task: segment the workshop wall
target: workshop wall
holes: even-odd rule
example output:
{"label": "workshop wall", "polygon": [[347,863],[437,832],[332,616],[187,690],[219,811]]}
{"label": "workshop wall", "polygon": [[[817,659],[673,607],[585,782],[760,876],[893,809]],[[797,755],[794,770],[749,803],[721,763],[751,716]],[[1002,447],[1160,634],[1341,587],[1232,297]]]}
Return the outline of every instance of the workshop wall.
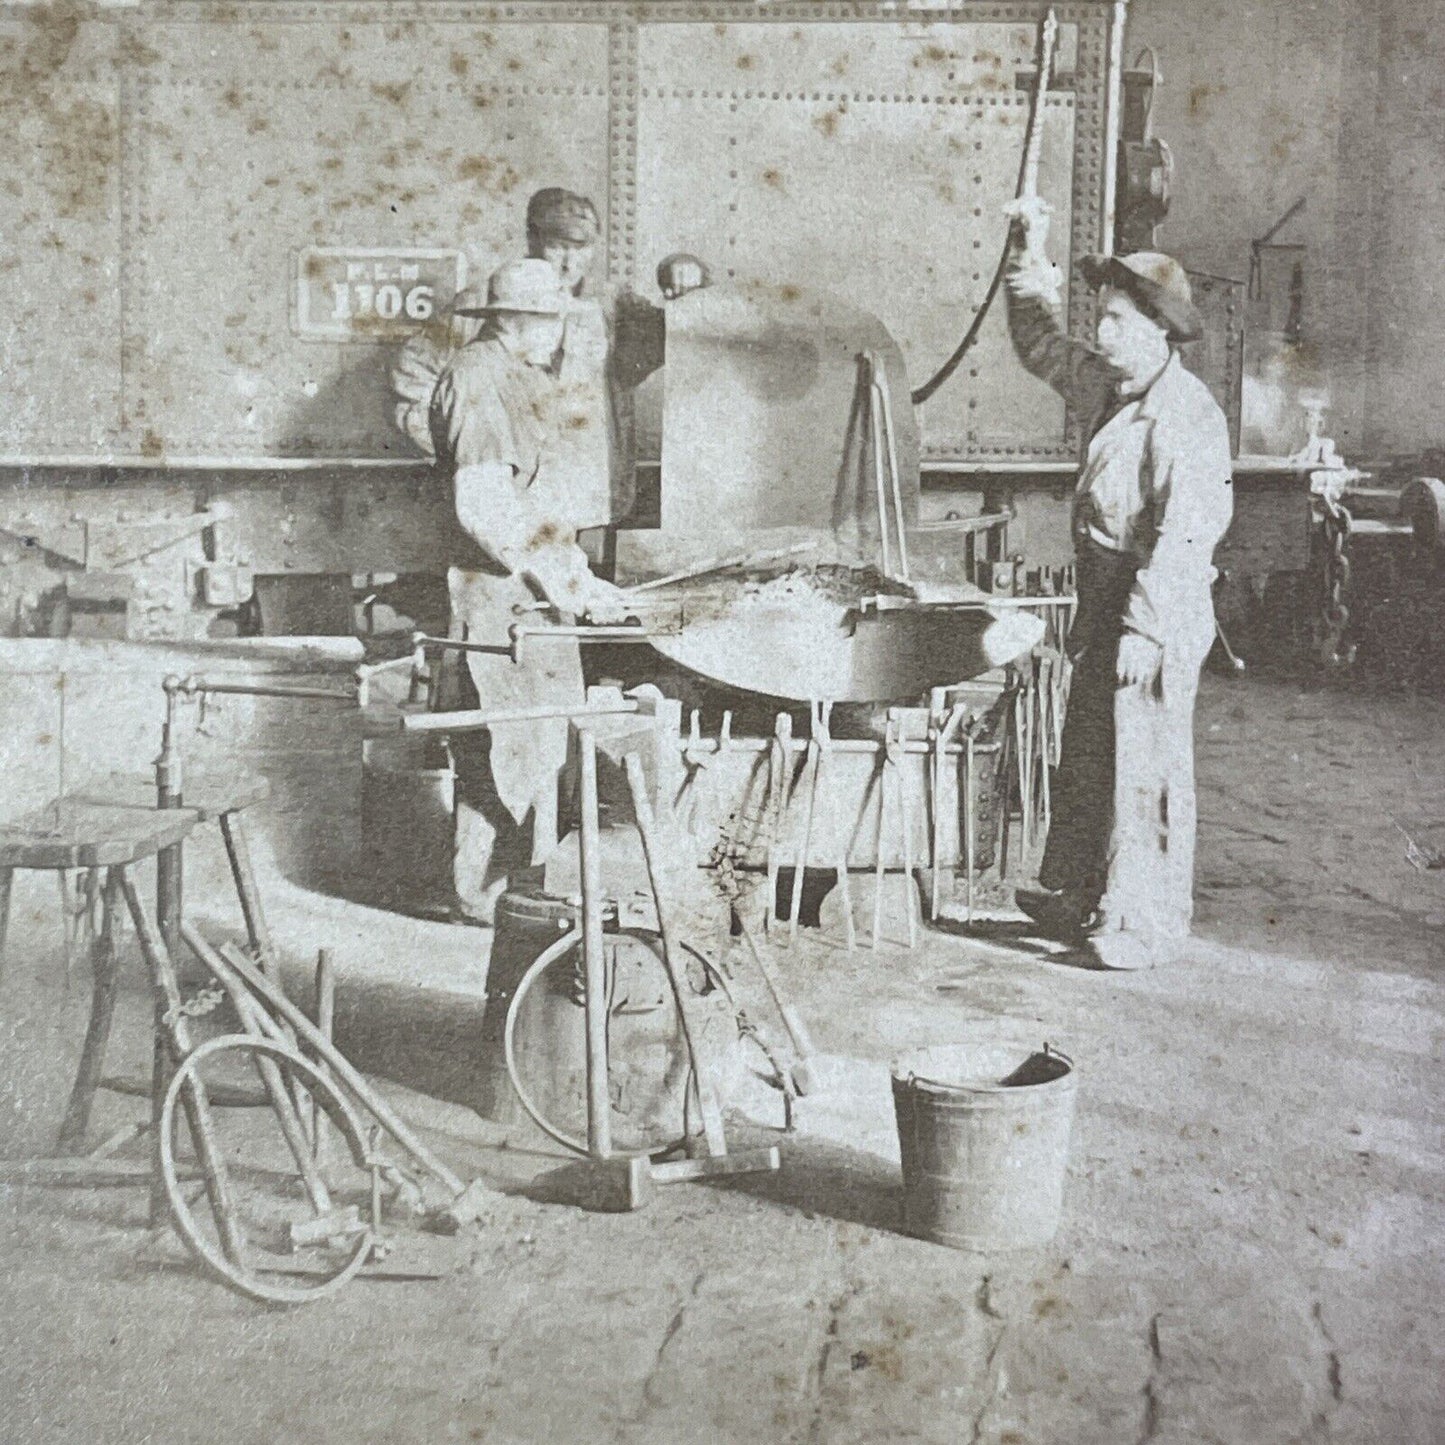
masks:
{"label": "workshop wall", "polygon": [[1305,209],[1276,238],[1306,243],[1304,338],[1335,382],[1336,407],[1329,424],[1341,446],[1354,451],[1362,442],[1357,354],[1363,319],[1358,315],[1356,258],[1365,243],[1364,229],[1352,215],[1356,193],[1339,174],[1342,150],[1353,142],[1361,113],[1350,98],[1345,73],[1365,63],[1360,42],[1362,6],[1349,0],[1301,0],[1297,3],[1239,3],[1235,0],[1137,0],[1131,8],[1125,60],[1130,64],[1147,46],[1156,50],[1163,78],[1151,112],[1154,129],[1172,149],[1175,165],[1172,206],[1158,242],[1192,269],[1244,280],[1249,276],[1252,239],[1263,236],[1298,199],[1307,197]]}
{"label": "workshop wall", "polygon": [[1278,238],[1307,244],[1304,334],[1330,376],[1333,405],[1328,427],[1348,456],[1363,458],[1445,445],[1437,398],[1440,336],[1445,333],[1445,284],[1440,263],[1445,246],[1445,197],[1439,185],[1441,75],[1445,73],[1445,34],[1425,22],[1430,8],[1414,0],[1292,0],[1291,4],[1203,0],[1134,0],[1125,60],[1153,45],[1165,77],[1153,110],[1154,127],[1174,150],[1174,202],[1159,241],[1194,269],[1246,279],[1252,239],[1263,234],[1302,195],[1308,205]]}
{"label": "workshop wall", "polygon": [[1368,258],[1362,270],[1368,286],[1365,357],[1369,377],[1367,434],[1372,451],[1408,452],[1445,448],[1445,427],[1440,408],[1441,337],[1445,335],[1445,194],[1440,183],[1445,65],[1445,36],[1431,7],[1406,0],[1389,0],[1381,6],[1373,154],[1367,157],[1373,188]]}

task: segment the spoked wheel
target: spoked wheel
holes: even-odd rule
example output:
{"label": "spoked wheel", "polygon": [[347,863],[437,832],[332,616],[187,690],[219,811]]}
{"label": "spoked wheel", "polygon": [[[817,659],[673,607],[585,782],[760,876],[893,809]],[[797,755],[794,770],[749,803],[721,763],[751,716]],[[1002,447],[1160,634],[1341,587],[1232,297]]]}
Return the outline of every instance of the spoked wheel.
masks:
{"label": "spoked wheel", "polygon": [[[683,1144],[692,1065],[660,955],[660,938],[648,929],[624,929],[606,935],[609,1080],[612,1144],[620,1154],[659,1154]],[[524,1109],[544,1133],[573,1152],[587,1156],[585,1041],[580,932],[572,931],[541,953],[518,982],[507,1014],[504,1042],[508,1074]],[[709,992],[718,978],[702,954],[684,943],[689,984],[699,995]],[[543,1049],[529,1047],[533,1040],[545,1040]]]}
{"label": "spoked wheel", "polygon": [[[158,1131],[160,1166],[176,1229],[200,1261],[227,1286],[253,1300],[278,1304],[304,1303],[337,1290],[366,1263],[374,1241],[370,1220],[372,1181],[370,1152],[353,1106],[320,1069],[288,1044],[256,1035],[235,1034],[216,1037],[196,1047],[176,1070],[163,1102]],[[189,1131],[198,1106],[210,1120],[217,1177],[199,1184],[176,1125],[185,1117]],[[312,1101],[340,1136],[323,1169],[313,1158]],[[237,1083],[253,1088],[257,1080],[271,1108],[216,1108],[203,1100],[235,1093]]]}

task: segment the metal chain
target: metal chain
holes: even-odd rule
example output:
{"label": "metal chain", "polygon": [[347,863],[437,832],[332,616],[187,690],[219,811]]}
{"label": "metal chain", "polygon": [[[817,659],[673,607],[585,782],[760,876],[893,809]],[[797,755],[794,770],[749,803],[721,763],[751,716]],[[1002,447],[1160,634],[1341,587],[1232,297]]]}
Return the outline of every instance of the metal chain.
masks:
{"label": "metal chain", "polygon": [[188,1000],[183,1001],[164,1014],[163,1023],[170,1028],[181,1018],[202,1018],[213,1012],[225,1001],[227,996],[224,990],[218,986],[212,986],[202,990]]}

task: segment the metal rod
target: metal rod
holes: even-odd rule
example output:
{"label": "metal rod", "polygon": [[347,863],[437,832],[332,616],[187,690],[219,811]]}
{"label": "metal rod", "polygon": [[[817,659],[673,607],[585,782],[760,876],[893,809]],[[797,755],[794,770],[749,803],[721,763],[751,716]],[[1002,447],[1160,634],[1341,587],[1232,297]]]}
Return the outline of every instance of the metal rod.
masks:
{"label": "metal rod", "polygon": [[816,721],[809,741],[806,767],[810,768],[808,791],[805,799],[802,835],[795,855],[789,915],[789,942],[795,941],[800,917],[803,882],[811,840],[811,835],[821,763],[821,754]]}
{"label": "metal rod", "polygon": [[[262,1080],[273,1113],[301,1178],[313,1211],[318,1215],[329,1213],[332,1207],[329,1192],[322,1177],[293,1092],[296,1083],[294,1079],[288,1083],[275,1059],[258,1054],[254,1061]],[[265,1012],[250,994],[232,981],[229,992],[243,1027],[259,1037],[274,1037],[263,1021]],[[312,1108],[318,1107],[313,1095]]]}
{"label": "metal rod", "polygon": [[58,710],[56,739],[57,747],[57,790],[55,808],[55,827],[60,830],[65,793],[67,785],[66,761],[66,675],[63,671],[56,679],[56,686],[58,697]]}
{"label": "metal rod", "polygon": [[[840,851],[836,866],[837,884],[841,897],[845,923],[845,939],[847,951],[851,953],[856,950],[856,932],[851,885],[848,868],[848,838],[844,834],[840,839]],[[831,750],[831,739],[825,715],[822,719],[818,768],[821,775],[828,754]]]}
{"label": "metal rod", "polygon": [[880,534],[881,566],[885,575],[891,574],[891,559],[889,547],[889,524],[884,472],[884,452],[882,431],[878,418],[877,392],[875,381],[877,370],[876,358],[870,353],[866,357],[869,401],[867,416],[874,461],[876,504]]}
{"label": "metal rod", "polygon": [[790,713],[781,712],[776,715],[773,738],[763,743],[769,750],[770,784],[774,781],[772,775],[776,770],[776,791],[771,800],[772,807],[767,855],[768,900],[766,917],[769,930],[773,931],[776,920],[778,888],[780,877],[780,854],[784,821],[791,805],[791,762],[793,750],[792,728],[793,720]]}
{"label": "metal rod", "polygon": [[891,721],[885,725],[887,734],[884,747],[880,752],[879,785],[879,817],[875,853],[874,888],[871,948],[877,950],[880,938],[883,901],[885,828],[888,808],[889,785],[895,771],[895,765],[888,746],[893,725]]}
{"label": "metal rod", "polygon": [[930,921],[937,922],[940,910],[940,880],[943,835],[942,814],[942,777],[946,746],[963,722],[967,712],[967,704],[955,703],[947,716],[936,728],[933,739],[932,778],[932,834],[931,838],[932,872],[930,892]]}
{"label": "metal rod", "polygon": [[154,472],[196,471],[233,472],[272,472],[410,470],[422,477],[433,469],[424,458],[294,457],[267,456],[167,455],[149,456],[137,453],[0,454],[0,469],[131,470]]}
{"label": "metal rod", "polygon": [[284,698],[325,700],[351,704],[357,700],[355,691],[339,692],[334,689],[242,682],[231,682],[205,677],[190,677],[181,682],[179,690],[189,695],[204,693]]}
{"label": "metal rod", "polygon": [[1015,696],[1013,711],[1013,723],[1020,810],[1020,855],[1026,860],[1031,844],[1031,831],[1029,818],[1030,800],[1027,763],[1025,749],[1024,714],[1024,689],[1021,685]]}
{"label": "metal rod", "polygon": [[497,655],[510,655],[512,649],[510,644],[497,644],[470,642],[466,640],[435,637],[418,633],[412,637],[414,650],[446,650]]}
{"label": "metal rod", "polygon": [[246,831],[238,812],[222,812],[219,822],[247,932],[249,943],[262,971],[270,971],[275,964],[271,939],[264,915],[250,857]]}
{"label": "metal rod", "polygon": [[965,769],[964,843],[966,884],[966,916],[969,923],[973,921],[975,898],[975,753],[973,733],[971,729],[966,732],[964,745]]}
{"label": "metal rod", "polygon": [[[788,739],[784,744],[775,738],[733,738],[720,748],[717,739],[699,738],[695,751],[732,752],[757,755],[773,747],[781,746],[793,753],[805,753],[809,747],[806,739]],[[877,756],[886,746],[882,741],[869,739],[830,739],[830,750],[835,753]],[[915,739],[895,744],[896,750],[905,754],[921,756],[931,755],[934,749],[932,741]],[[951,743],[944,746],[944,756],[962,756],[962,743]],[[999,743],[978,744],[978,751],[986,753],[999,750]],[[682,747],[694,747],[690,740],[679,740]]]}
{"label": "metal rod", "polygon": [[[332,950],[322,949],[318,951],[315,977],[316,999],[316,1022],[319,1033],[329,1042],[334,1041],[335,995],[335,972]],[[318,1167],[326,1167],[330,1147],[330,1126],[328,1117],[313,1092],[312,1099],[312,1136],[314,1157]],[[329,1074],[323,1063],[322,1071]]]}
{"label": "metal rod", "polygon": [[888,460],[892,498],[900,559],[901,576],[906,580],[910,575],[906,535],[906,521],[901,489],[901,479],[893,426],[891,395],[885,368],[876,367],[874,374],[880,400],[880,412],[882,420]]}
{"label": "metal rod", "polygon": [[406,715],[402,719],[398,730],[405,734],[461,732],[483,730],[497,725],[565,718],[601,717],[634,714],[640,711],[640,705],[632,699],[605,704],[585,704],[513,709],[473,710]]}
{"label": "metal rod", "polygon": [[818,550],[818,543],[809,541],[765,552],[739,552],[723,558],[717,558],[659,577],[646,580],[621,589],[629,597],[666,586],[736,567],[755,567],[790,557]]}
{"label": "metal rod", "polygon": [[694,1083],[709,1153],[715,1156],[727,1153],[721,1113],[698,1051],[690,1019],[690,1007],[685,994],[686,984],[679,970],[677,949],[670,910],[665,901],[660,879],[660,866],[654,820],[641,760],[635,752],[625,757],[625,768],[662,942],[662,958],[674,998],[682,1031],[692,1064]]}
{"label": "metal rod", "polygon": [[608,1015],[606,965],[604,950],[596,739],[588,729],[578,730],[580,762],[580,821],[579,844],[581,870],[582,934],[585,987],[586,1061],[589,1155],[598,1162],[611,1157],[610,1110],[607,1034]]}
{"label": "metal rod", "polygon": [[907,784],[907,780],[900,771],[898,777],[900,808],[900,819],[903,837],[903,868],[904,898],[908,929],[908,941],[910,949],[916,948],[918,939],[917,913],[913,864],[912,818]]}
{"label": "metal rod", "polygon": [[859,611],[905,610],[924,606],[930,611],[985,611],[1009,608],[1024,609],[1037,608],[1060,609],[1074,606],[1077,599],[1073,596],[1054,596],[1019,594],[995,594],[981,592],[976,596],[919,603],[910,597],[898,594],[872,594],[862,597],[857,604]]}

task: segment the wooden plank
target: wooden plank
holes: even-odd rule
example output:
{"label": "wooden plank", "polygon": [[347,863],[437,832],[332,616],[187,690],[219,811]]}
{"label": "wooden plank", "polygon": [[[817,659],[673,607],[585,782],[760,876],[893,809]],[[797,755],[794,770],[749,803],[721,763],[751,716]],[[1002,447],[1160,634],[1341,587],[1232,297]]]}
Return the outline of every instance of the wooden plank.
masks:
{"label": "wooden plank", "polygon": [[[183,801],[185,809],[196,814],[199,822],[213,821],[223,813],[236,811],[264,801],[270,796],[270,784],[264,777],[244,774],[227,776],[186,770],[183,781]],[[152,809],[156,807],[156,786],[152,777],[124,774],[113,774],[72,794],[78,801],[113,807]]]}
{"label": "wooden plank", "polygon": [[39,869],[94,867],[129,863],[148,856],[187,837],[199,821],[199,814],[189,808],[162,812],[153,809],[94,803],[70,795],[0,829],[0,866]]}

